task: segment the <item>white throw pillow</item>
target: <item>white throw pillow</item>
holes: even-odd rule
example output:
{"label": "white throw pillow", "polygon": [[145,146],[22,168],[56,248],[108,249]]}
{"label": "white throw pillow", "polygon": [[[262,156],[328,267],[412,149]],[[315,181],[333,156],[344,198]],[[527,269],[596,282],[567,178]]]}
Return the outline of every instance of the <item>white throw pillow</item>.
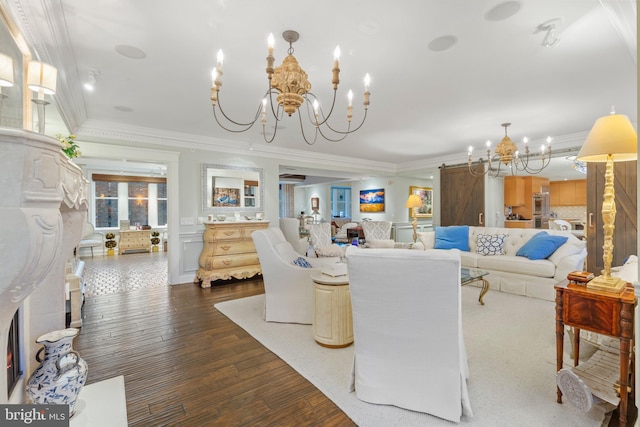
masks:
{"label": "white throw pillow", "polygon": [[417,234],[418,238],[423,245],[425,250],[429,249],[433,249],[435,245],[435,232],[433,231],[428,231],[426,232],[417,232]]}
{"label": "white throw pillow", "polygon": [[584,241],[574,240],[570,239],[566,242],[550,255],[548,258],[551,261],[556,265],[562,260],[568,256],[580,253],[585,247]]}
{"label": "white throw pillow", "polygon": [[500,255],[504,255],[504,250],[503,250],[506,234],[478,234],[476,237],[476,253],[486,256]]}
{"label": "white throw pillow", "polygon": [[339,257],[344,256],[346,248],[335,245],[324,246],[316,249],[317,256],[330,257]]}

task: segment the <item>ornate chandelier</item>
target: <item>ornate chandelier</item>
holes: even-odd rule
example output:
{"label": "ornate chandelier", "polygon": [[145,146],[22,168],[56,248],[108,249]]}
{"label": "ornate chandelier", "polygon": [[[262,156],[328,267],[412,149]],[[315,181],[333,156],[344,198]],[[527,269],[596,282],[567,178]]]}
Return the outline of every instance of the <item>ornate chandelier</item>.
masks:
{"label": "ornate chandelier", "polygon": [[[336,47],[332,72],[333,99],[329,112],[325,115],[316,97],[311,91],[312,86],[308,79],[307,73],[302,69],[293,55],[294,51],[292,45],[300,37],[296,31],[288,30],[283,33],[284,40],[289,43],[288,56],[283,60],[282,64],[274,69],[274,41],[273,34],[269,34],[267,64],[268,88],[252,120],[247,122],[240,122],[232,120],[223,110],[220,100],[220,93],[222,73],[223,56],[222,49],[217,54],[217,65],[212,72],[211,101],[216,122],[224,129],[231,132],[243,132],[249,130],[260,118],[263,129],[262,133],[266,143],[271,143],[275,138],[280,122],[284,117],[285,112],[289,117],[298,112],[300,127],[304,141],[310,145],[314,144],[319,134],[325,139],[334,142],[342,141],[348,135],[360,129],[366,119],[369,103],[369,91],[370,77],[367,73],[364,80],[364,113],[361,121],[355,128],[351,129],[352,119],[352,106],[353,94],[350,89],[348,93],[347,120],[346,130],[340,130],[333,127],[328,122],[334,109],[339,81],[339,64],[340,48]],[[306,101],[306,114],[313,128],[313,138],[305,132],[301,108]],[[270,116],[275,120],[274,129],[272,135],[267,135],[266,129],[267,121],[267,109],[271,112]],[[225,124],[221,123],[218,111],[223,117]]]}
{"label": "ornate chandelier", "polygon": [[[549,165],[551,157],[551,137],[546,138],[547,145],[542,144],[540,154],[530,154],[528,142],[528,138],[523,138],[525,153],[521,155],[517,147],[507,135],[507,129],[512,123],[504,123],[500,125],[505,128],[505,136],[496,147],[494,154],[491,153],[491,142],[487,141],[486,145],[487,149],[487,159],[488,166],[486,170],[481,166],[484,162],[482,158],[476,163],[482,167],[474,169],[472,155],[473,147],[470,146],[468,150],[468,168],[470,173],[475,176],[481,176],[487,174],[491,176],[499,176],[503,164],[505,168],[509,168],[512,175],[516,175],[518,171],[536,174],[540,172]],[[539,157],[540,163],[530,162],[530,158]],[[497,167],[494,167],[494,162],[497,162]]]}

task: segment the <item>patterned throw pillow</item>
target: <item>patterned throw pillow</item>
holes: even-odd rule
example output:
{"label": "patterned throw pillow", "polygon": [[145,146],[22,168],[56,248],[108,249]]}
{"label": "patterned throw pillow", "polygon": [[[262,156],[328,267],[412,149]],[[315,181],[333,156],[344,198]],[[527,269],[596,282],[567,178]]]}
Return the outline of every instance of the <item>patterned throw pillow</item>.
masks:
{"label": "patterned throw pillow", "polygon": [[293,260],[293,264],[303,268],[312,268],[312,266],[306,259],[302,257],[298,257],[297,259]]}
{"label": "patterned throw pillow", "polygon": [[482,255],[503,255],[504,253],[503,248],[506,234],[495,234],[491,235],[485,234],[478,234],[476,238],[476,252]]}

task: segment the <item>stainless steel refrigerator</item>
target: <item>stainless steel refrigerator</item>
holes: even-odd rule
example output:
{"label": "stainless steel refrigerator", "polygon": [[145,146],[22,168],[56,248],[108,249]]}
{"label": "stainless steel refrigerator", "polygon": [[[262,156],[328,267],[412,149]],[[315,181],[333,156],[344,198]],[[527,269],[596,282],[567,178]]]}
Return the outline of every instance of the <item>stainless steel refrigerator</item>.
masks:
{"label": "stainless steel refrigerator", "polygon": [[534,227],[541,229],[549,229],[550,206],[549,195],[548,191],[543,193],[534,193],[533,196],[532,207],[533,213]]}

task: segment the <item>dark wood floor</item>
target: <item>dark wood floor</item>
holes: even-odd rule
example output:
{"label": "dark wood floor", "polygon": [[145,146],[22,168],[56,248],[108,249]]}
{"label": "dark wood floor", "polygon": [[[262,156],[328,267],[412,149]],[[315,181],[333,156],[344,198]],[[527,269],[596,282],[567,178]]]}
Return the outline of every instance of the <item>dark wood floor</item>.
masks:
{"label": "dark wood floor", "polygon": [[351,420],[313,385],[213,307],[216,302],[249,296],[265,292],[261,279],[219,285],[205,290],[193,284],[158,287],[88,298],[83,308],[84,322],[81,332],[74,342],[74,347],[89,365],[88,384],[124,374],[129,426],[355,426]]}

